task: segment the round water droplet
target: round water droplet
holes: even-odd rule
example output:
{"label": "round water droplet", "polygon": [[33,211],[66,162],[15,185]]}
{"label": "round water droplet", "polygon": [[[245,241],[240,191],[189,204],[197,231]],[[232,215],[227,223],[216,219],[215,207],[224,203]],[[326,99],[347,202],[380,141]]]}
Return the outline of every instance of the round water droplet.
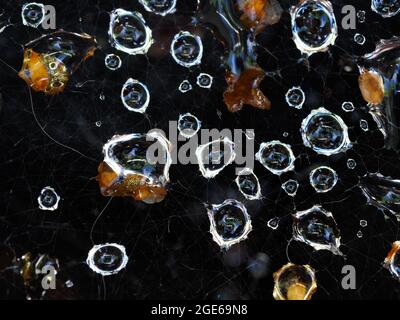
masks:
{"label": "round water droplet", "polygon": [[331,3],[326,0],[321,0],[317,1],[313,0],[300,1],[298,5],[291,8],[291,19],[293,39],[298,49],[302,52],[308,55],[318,52],[326,51],[329,46],[334,44],[337,36],[337,26],[336,21]]}
{"label": "round water droplet", "polygon": [[36,28],[44,21],[45,15],[45,8],[43,4],[39,3],[31,2],[33,3],[28,3],[23,5],[21,12],[22,21],[24,25]]}
{"label": "round water droplet", "polygon": [[176,0],[139,0],[139,1],[144,7],[146,11],[151,12],[158,15],[165,16],[165,15],[174,13],[176,10]]}
{"label": "round water droplet", "polygon": [[140,13],[128,11],[121,9],[116,9],[111,13],[108,33],[111,46],[115,47],[116,49],[132,55],[141,54],[146,54],[153,42],[151,29],[146,25],[145,21]]}
{"label": "round water droplet", "polygon": [[273,274],[274,282],[273,296],[275,300],[311,300],[312,296],[317,288],[317,282],[315,272],[309,265],[296,265],[289,262]]}
{"label": "round water droplet", "polygon": [[301,133],[304,145],[311,148],[316,152],[327,156],[343,152],[352,147],[348,134],[348,128],[341,117],[323,108],[313,110],[303,121],[301,127]]}
{"label": "round water droplet", "polygon": [[292,87],[286,94],[286,101],[289,106],[297,109],[301,109],[305,101],[305,95],[303,91],[300,87]]}
{"label": "round water droplet", "polygon": [[267,222],[267,226],[272,229],[275,230],[279,227],[279,225],[280,219],[277,217],[275,217],[271,219]]}
{"label": "round water droplet", "polygon": [[281,186],[284,191],[290,196],[293,197],[297,194],[297,189],[298,191],[299,183],[295,180],[291,179],[287,181]]}
{"label": "round water droplet", "polygon": [[396,0],[372,0],[371,5],[371,9],[375,12],[379,14],[384,18],[387,18],[392,17],[396,15],[400,12],[400,1]]}
{"label": "round water droplet", "polygon": [[108,54],[105,58],[105,64],[107,68],[113,71],[116,70],[120,68],[122,64],[122,60],[121,59],[118,55],[114,54]]}
{"label": "round water droplet", "polygon": [[202,41],[200,37],[191,33],[187,31],[182,31],[175,35],[171,45],[170,51],[173,58],[179,65],[189,68],[195,65],[199,65],[201,62],[203,54],[203,46]]}
{"label": "round water droplet", "polygon": [[59,196],[56,192],[54,188],[50,187],[46,187],[42,189],[40,194],[38,198],[39,209],[44,210],[53,211],[57,209],[61,198]]}
{"label": "round water droplet", "polygon": [[192,90],[192,86],[188,80],[184,80],[179,86],[179,91],[182,91],[180,92],[185,93],[191,90]]}
{"label": "round water droplet", "polygon": [[137,80],[133,79],[128,79],[122,88],[121,93],[121,99],[124,105],[128,110],[141,113],[145,112],[149,104],[150,100],[150,94],[146,86]]}
{"label": "round water droplet", "polygon": [[328,192],[333,189],[336,184],[338,180],[338,177],[336,171],[329,167],[323,166],[321,166],[311,171],[309,178],[310,182],[310,183],[317,193],[324,193]]}
{"label": "round water droplet", "polygon": [[288,132],[284,132],[283,134],[283,138],[284,136],[285,138],[289,136],[289,133]]}
{"label": "round water droplet", "polygon": [[363,131],[367,131],[369,130],[369,126],[367,121],[363,119],[361,119],[360,122],[360,127]]}
{"label": "round water droplet", "polygon": [[361,230],[360,229],[357,233],[357,237],[360,238],[364,237],[363,236],[363,234]]}
{"label": "round water droplet", "polygon": [[211,75],[204,73],[200,73],[197,78],[197,85],[202,88],[207,88],[207,89],[211,88],[213,82],[213,78]]}
{"label": "round water droplet", "polygon": [[357,44],[362,45],[364,45],[366,41],[365,35],[364,37],[362,34],[356,33],[354,36],[354,40]]}
{"label": "round water droplet", "polygon": [[91,269],[95,272],[105,276],[116,274],[126,266],[128,262],[128,257],[126,253],[125,247],[121,245],[112,243],[108,244],[96,245],[89,251],[88,256],[86,262]]}
{"label": "round water droplet", "polygon": [[274,174],[279,175],[285,172],[290,171],[294,169],[294,164],[295,158],[290,145],[275,140],[267,143],[262,143],[258,152],[256,155],[256,159],[266,168]]}
{"label": "round water droplet", "polygon": [[252,228],[250,217],[245,206],[237,200],[229,199],[218,205],[212,205],[207,208],[210,224],[210,232],[213,236],[213,240],[223,249],[227,249],[234,244],[246,239]]}
{"label": "round water droplet", "polygon": [[362,227],[366,227],[367,225],[367,221],[365,220],[360,220],[360,226]]}
{"label": "round water droplet", "polygon": [[354,104],[351,102],[344,102],[343,101],[342,108],[345,112],[353,112],[355,109]]}
{"label": "round water droplet", "polygon": [[347,162],[347,167],[352,170],[356,168],[357,164],[355,160],[353,159],[348,159]]}
{"label": "round water droplet", "polygon": [[201,127],[201,122],[198,120],[199,119],[190,113],[186,113],[181,115],[180,114],[178,121],[178,130],[182,136],[186,138],[190,138],[197,134]]}
{"label": "round water droplet", "polygon": [[202,174],[205,178],[213,178],[228,165],[232,163],[236,156],[234,149],[234,143],[226,137],[224,137],[199,146],[196,150],[195,154],[199,165],[199,169]]}
{"label": "round water droplet", "polygon": [[96,121],[96,123],[95,123],[97,127],[101,127],[102,123],[102,121]]}

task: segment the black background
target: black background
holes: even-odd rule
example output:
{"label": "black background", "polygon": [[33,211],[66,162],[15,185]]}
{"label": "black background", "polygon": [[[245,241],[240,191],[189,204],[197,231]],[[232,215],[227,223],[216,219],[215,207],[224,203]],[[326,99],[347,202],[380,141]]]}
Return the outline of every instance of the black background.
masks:
{"label": "black background", "polygon": [[[72,77],[64,93],[53,97],[33,92],[31,101],[27,85],[16,75],[22,64],[23,44],[49,31],[22,26],[19,10],[24,2],[0,0],[0,22],[4,24],[9,17],[12,24],[0,34],[0,91],[2,96],[0,126],[0,241],[12,247],[18,256],[28,252],[47,253],[60,259],[62,277],[74,281],[74,299],[272,299],[272,273],[288,261],[287,253],[293,263],[309,264],[317,270],[318,287],[313,299],[399,299],[399,284],[381,265],[394,240],[398,240],[399,225],[393,217],[386,217],[374,207],[368,206],[356,184],[360,175],[376,171],[399,178],[398,154],[382,150],[383,139],[367,110],[358,88],[358,70],[354,59],[373,50],[378,40],[400,35],[400,17],[384,19],[371,11],[369,1],[332,1],[339,27],[339,38],[328,52],[311,55],[309,70],[291,39],[289,7],[297,1],[280,1],[285,12],[280,22],[259,35],[259,63],[269,74],[262,83],[262,89],[272,102],[272,111],[262,111],[247,107],[235,114],[228,112],[221,99],[225,84],[222,64],[223,48],[207,30],[201,32],[205,50],[201,66],[190,71],[177,65],[169,54],[169,44],[174,34],[189,27],[195,1],[179,1],[177,13],[163,18],[148,13],[135,1],[42,1],[56,7],[58,29],[96,35],[100,48]],[[296,172],[279,177],[271,174],[257,162],[255,171],[261,181],[264,198],[260,201],[246,201],[239,193],[234,182],[235,166],[230,166],[214,179],[206,181],[194,165],[172,167],[168,196],[164,202],[150,206],[125,198],[113,198],[95,225],[93,235],[95,243],[116,242],[125,245],[129,258],[128,267],[115,276],[102,278],[90,270],[84,262],[92,245],[90,234],[94,221],[110,200],[101,196],[95,179],[98,164],[102,159],[102,146],[114,133],[146,132],[154,127],[168,131],[168,122],[187,112],[194,113],[202,122],[203,128],[255,128],[257,150],[259,143],[276,139],[291,144],[296,157]],[[340,115],[349,127],[354,148],[346,153],[330,157],[319,156],[303,146],[299,132],[301,120],[313,109],[322,106]],[[291,213],[309,208],[314,204],[321,204],[333,213],[342,233],[342,250],[347,258],[335,256],[326,251],[313,252],[311,248],[291,241]],[[232,197],[244,202],[252,218],[254,228],[248,239],[223,254],[209,233],[209,223],[203,202],[220,203]],[[110,47],[107,37],[109,14],[115,7],[140,11],[152,29],[156,42],[147,56],[129,56]],[[119,97],[121,86],[130,76],[147,84],[151,94],[151,103],[146,116],[129,112],[123,106]],[[317,195],[308,183],[308,172],[322,163],[338,171],[340,181],[331,193]],[[25,299],[21,278],[6,271],[0,278],[0,299]],[[37,201],[40,190],[47,185],[53,186],[63,198],[56,212],[39,211]],[[366,22],[357,24],[357,30],[341,29],[341,9],[346,3],[366,12]],[[198,72],[207,72],[215,77],[211,91],[195,87],[191,92],[182,95],[177,88],[185,78],[194,83]],[[306,102],[302,110],[289,109],[284,99],[287,89],[300,84],[306,94]],[[344,264],[353,264],[357,271],[357,290],[341,290],[341,269]],[[259,252],[268,255],[265,276],[260,279],[253,278],[250,266]],[[279,186],[289,178],[297,178],[301,188],[294,200],[285,194]],[[104,67],[104,57],[110,53],[117,53],[123,60],[122,68],[113,72]],[[265,223],[277,215],[281,220],[278,230],[270,230]],[[340,105],[345,101],[353,101],[357,111],[344,113]],[[363,47],[355,43],[353,37],[356,32],[363,34],[367,41]],[[358,164],[355,170],[346,169],[347,158],[355,158]],[[359,127],[359,119],[368,120],[370,132],[363,132]],[[33,110],[44,129],[54,140],[44,134],[34,117]],[[359,227],[361,218],[369,221],[366,228]],[[352,67],[350,72],[343,70],[346,65]],[[363,238],[356,235],[362,228]],[[77,149],[84,157],[69,148]]]}

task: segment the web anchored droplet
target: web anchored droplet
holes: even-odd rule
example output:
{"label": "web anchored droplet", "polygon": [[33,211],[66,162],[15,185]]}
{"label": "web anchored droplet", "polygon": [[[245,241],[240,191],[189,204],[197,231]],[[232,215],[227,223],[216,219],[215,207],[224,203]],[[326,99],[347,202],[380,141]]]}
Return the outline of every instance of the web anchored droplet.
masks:
{"label": "web anchored droplet", "polygon": [[316,152],[328,156],[343,152],[352,147],[348,133],[348,128],[341,117],[323,108],[313,110],[303,121],[300,129],[304,145],[311,148]]}
{"label": "web anchored droplet", "polygon": [[336,21],[331,2],[326,0],[301,0],[298,5],[291,8],[291,19],[293,39],[298,49],[303,53],[309,55],[318,52],[327,51],[329,46],[334,44],[337,37],[337,33],[338,31]]}
{"label": "web anchored droplet", "polygon": [[294,164],[295,158],[290,145],[289,145],[276,140],[266,143],[262,143],[258,152],[256,155],[256,159],[266,168],[274,174],[279,175],[285,172],[290,171],[294,169]]}
{"label": "web anchored droplet", "polygon": [[121,245],[113,243],[108,243],[106,244],[96,245],[89,251],[88,256],[86,262],[89,267],[95,272],[100,274],[103,276],[107,276],[115,274],[125,268],[128,262],[128,257],[126,253],[125,247]]}
{"label": "web anchored droplet", "polygon": [[108,33],[111,46],[115,47],[116,49],[132,55],[141,54],[146,54],[153,43],[152,33],[151,29],[147,26],[143,16],[138,12],[127,11],[123,9],[116,9],[111,12],[109,28]]}
{"label": "web anchored droplet", "polygon": [[339,251],[341,235],[335,220],[331,212],[327,211],[318,205],[316,205],[309,209],[304,211],[299,211],[293,214],[293,238],[298,241],[308,244],[316,250],[328,250],[337,255],[342,255],[340,249]]}
{"label": "web anchored droplet", "polygon": [[235,181],[237,186],[238,186],[239,191],[243,194],[246,199],[251,200],[256,200],[261,198],[261,189],[259,181],[257,177],[254,173],[252,169],[246,168],[244,168],[239,172],[237,177]]}
{"label": "web anchored droplet", "polygon": [[223,249],[228,250],[233,245],[247,238],[248,235],[252,229],[251,219],[245,206],[237,200],[229,199],[218,205],[206,205],[210,223],[210,232],[212,235],[214,241]]}

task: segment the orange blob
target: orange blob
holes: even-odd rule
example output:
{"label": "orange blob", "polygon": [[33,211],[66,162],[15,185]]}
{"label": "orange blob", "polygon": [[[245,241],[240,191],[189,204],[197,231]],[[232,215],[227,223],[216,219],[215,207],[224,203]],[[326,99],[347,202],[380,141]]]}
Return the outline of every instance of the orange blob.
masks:
{"label": "orange blob", "polygon": [[269,110],[271,107],[271,102],[262,92],[259,88],[259,85],[265,76],[265,71],[258,67],[249,67],[242,72],[239,76],[236,76],[231,73],[227,73],[226,79],[228,84],[228,86],[224,94],[224,101],[229,111],[234,112],[241,110],[244,104],[247,104],[260,109]]}
{"label": "orange blob", "polygon": [[378,105],[382,103],[384,99],[384,85],[382,77],[378,73],[371,71],[363,70],[359,77],[359,86],[364,100],[373,105]]}

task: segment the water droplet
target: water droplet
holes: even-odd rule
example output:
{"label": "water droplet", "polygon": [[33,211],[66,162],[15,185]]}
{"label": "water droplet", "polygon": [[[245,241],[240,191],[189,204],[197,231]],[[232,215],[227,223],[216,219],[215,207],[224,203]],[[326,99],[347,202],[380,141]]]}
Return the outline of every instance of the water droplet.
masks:
{"label": "water droplet", "polygon": [[101,127],[102,123],[102,121],[96,121],[96,123],[95,123],[97,127]]}
{"label": "water droplet", "polygon": [[289,262],[273,274],[274,282],[273,296],[275,300],[310,300],[317,288],[315,272],[309,265],[296,265]]}
{"label": "water droplet", "polygon": [[245,206],[240,201],[229,199],[218,205],[211,205],[207,206],[207,210],[210,223],[210,232],[212,235],[214,241],[223,249],[228,250],[233,245],[247,238],[248,235],[252,229],[251,219]]}
{"label": "water droplet", "polygon": [[357,237],[360,238],[364,237],[363,236],[363,234],[361,230],[360,229],[357,233]]}
{"label": "water droplet", "polygon": [[246,199],[251,200],[256,200],[261,198],[261,189],[259,181],[257,177],[254,173],[252,169],[246,168],[244,168],[239,172],[237,177],[235,181],[238,187],[240,192],[244,195]]}
{"label": "water droplet", "polygon": [[352,170],[356,168],[357,164],[355,160],[353,159],[348,159],[347,162],[347,167]]}
{"label": "water droplet", "polygon": [[272,229],[275,230],[279,227],[279,225],[280,219],[277,217],[273,217],[275,218],[271,218],[267,223],[267,226]]}
{"label": "water droplet", "polygon": [[296,180],[291,179],[287,181],[281,186],[284,191],[290,196],[292,197],[296,196],[298,190],[299,184]]}
{"label": "water droplet", "polygon": [[165,15],[174,13],[176,10],[176,0],[140,0],[138,1],[142,4],[146,11],[151,12],[158,15],[165,16]]}
{"label": "water droplet", "polygon": [[188,80],[184,80],[179,86],[179,91],[182,91],[180,92],[185,93],[191,90],[192,90],[192,86]]}
{"label": "water droplet", "polygon": [[105,276],[116,274],[124,268],[125,268],[128,262],[128,257],[126,253],[125,247],[121,245],[113,243],[108,243],[106,244],[96,245],[89,251],[88,256],[86,262],[89,267],[95,272]]}
{"label": "water droplet", "polygon": [[331,3],[326,0],[314,1],[316,0],[306,0],[304,1],[300,1],[298,5],[292,7],[290,11],[291,15],[291,20],[293,39],[298,49],[303,53],[310,55],[317,52],[322,52],[327,50],[329,46],[334,44],[337,36],[337,26],[335,17]]}
{"label": "water droplet", "polygon": [[396,217],[400,217],[400,180],[395,180],[390,177],[386,177],[378,173],[370,173],[360,178],[359,187],[367,199],[368,204],[372,205],[379,209],[388,211]]}
{"label": "water droplet", "polygon": [[368,223],[367,222],[366,220],[360,220],[360,226],[362,227],[366,227]]}
{"label": "water droplet", "polygon": [[364,45],[366,41],[365,35],[364,37],[362,34],[356,33],[354,36],[354,40],[357,44],[362,45]]}
{"label": "water droplet", "polygon": [[121,99],[124,105],[128,110],[140,113],[144,113],[149,105],[150,99],[150,94],[146,85],[143,84],[137,80],[130,78],[126,82],[123,86],[121,92]]}
{"label": "water droplet", "polygon": [[329,167],[325,166],[321,166],[311,171],[309,178],[310,182],[310,183],[317,193],[324,193],[328,192],[332,190],[336,184],[338,180],[338,177],[336,171]]}
{"label": "water droplet", "polygon": [[400,2],[397,0],[372,0],[371,5],[371,9],[375,12],[382,16],[383,18],[387,18],[392,17],[396,15],[400,12]]}
{"label": "water droplet", "polygon": [[41,192],[38,198],[39,209],[44,210],[53,211],[57,209],[61,198],[60,197],[56,192],[54,188],[47,186],[41,190]]}
{"label": "water droplet", "polygon": [[328,156],[346,151],[352,146],[348,135],[348,128],[341,117],[323,108],[319,108],[312,111],[303,121],[301,127],[301,133],[304,145],[313,149],[316,153]]}
{"label": "water droplet", "polygon": [[337,255],[342,255],[339,249],[340,245],[340,232],[333,216],[331,212],[327,211],[320,206],[317,205],[307,210],[296,212],[293,216],[294,221],[293,224],[293,238],[298,241],[308,244],[316,250],[328,250]]}
{"label": "water droplet", "polygon": [[161,131],[153,130],[145,134],[139,134],[115,135],[103,146],[104,159],[98,169],[99,173],[97,179],[99,182],[101,192],[103,196],[112,197],[132,197],[136,200],[151,204],[160,202],[167,196],[166,185],[169,181],[169,169],[172,162],[171,149],[172,151],[172,145],[167,139]]}
{"label": "water droplet", "polygon": [[170,52],[174,60],[180,65],[188,68],[200,64],[202,59],[203,53],[203,45],[200,37],[191,33],[187,31],[182,31],[175,35],[173,40],[171,44]]}
{"label": "water droplet", "polygon": [[196,157],[199,165],[199,169],[202,174],[205,178],[213,178],[228,165],[232,163],[235,159],[236,155],[234,151],[234,143],[226,137],[224,137],[199,146],[196,150]]}
{"label": "water droplet", "polygon": [[355,109],[354,104],[351,102],[344,102],[343,101],[342,108],[345,112],[353,112]]}
{"label": "water droplet", "polygon": [[23,5],[21,12],[22,21],[24,25],[36,28],[40,25],[41,25],[44,20],[45,16],[45,8],[43,4],[39,3],[31,2],[33,3],[28,3]]}
{"label": "water droplet", "polygon": [[113,71],[114,71],[120,68],[122,64],[122,60],[121,59],[118,55],[114,54],[108,54],[105,58],[105,64],[107,68]]}
{"label": "water droplet", "polygon": [[294,169],[294,164],[295,158],[290,145],[283,143],[279,141],[275,140],[267,143],[262,143],[258,152],[256,155],[256,160],[258,160],[263,166],[274,174],[279,175],[285,172],[290,171]]}
{"label": "water droplet", "polygon": [[180,114],[178,121],[178,130],[182,136],[186,138],[190,138],[197,134],[201,127],[201,122],[198,120],[199,119],[190,113],[186,113],[181,115]]}
{"label": "water droplet", "polygon": [[111,12],[109,28],[108,33],[111,46],[112,46],[118,50],[122,51],[131,55],[142,54],[146,54],[153,43],[152,34],[151,29],[147,26],[145,21],[140,13],[136,12],[127,11],[123,9],[116,9]]}
{"label": "water droplet", "polygon": [[363,119],[361,119],[360,122],[360,128],[364,131],[369,131],[369,126],[367,121]]}
{"label": "water droplet", "polygon": [[301,109],[302,108],[305,101],[305,95],[303,91],[300,87],[292,87],[286,94],[286,101],[289,106],[297,109]]}
{"label": "water droplet", "polygon": [[211,88],[213,82],[213,78],[211,75],[204,73],[200,73],[197,78],[197,85],[202,88],[207,88],[207,89]]}

